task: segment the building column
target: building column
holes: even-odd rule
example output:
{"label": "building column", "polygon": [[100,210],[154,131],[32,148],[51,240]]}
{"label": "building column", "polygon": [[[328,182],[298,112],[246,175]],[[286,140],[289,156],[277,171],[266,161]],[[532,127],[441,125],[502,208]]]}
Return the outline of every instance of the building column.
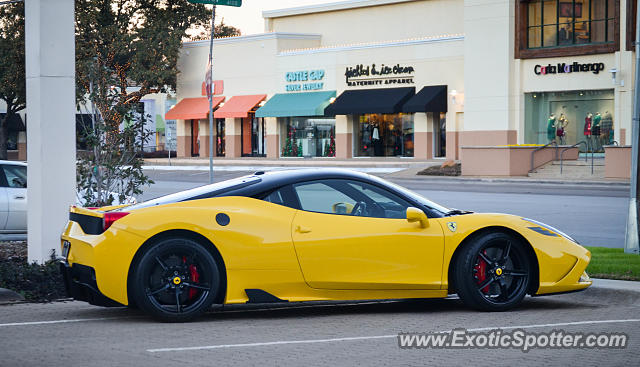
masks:
{"label": "building column", "polygon": [[[465,129],[460,138],[462,146],[487,146],[517,144],[519,100],[515,82],[519,75],[515,72],[514,49],[514,2],[506,0],[483,2],[475,0],[464,0],[464,20],[465,38],[464,47]],[[487,40],[491,40],[491,50],[487,51]]]}
{"label": "building column", "polygon": [[335,127],[336,134],[335,138],[336,144],[336,158],[340,158],[344,159],[353,157],[353,139],[352,135],[353,129],[353,115],[335,115],[336,123],[336,129]]}
{"label": "building column", "polygon": [[432,159],[433,153],[432,119],[428,119],[428,114],[423,112],[414,113],[414,159]]}
{"label": "building column", "polygon": [[[199,139],[200,143],[199,148],[199,158],[209,158],[209,119],[200,119],[199,122]],[[215,146],[215,120],[214,122],[214,148]],[[215,155],[215,148],[214,150],[214,157]]]}
{"label": "building column", "polygon": [[278,118],[272,117],[265,117],[266,131],[266,152],[267,158],[275,159],[280,157],[280,139],[278,125]]}
{"label": "building column", "polygon": [[242,119],[238,118],[226,118],[225,121],[226,143],[226,157],[233,158],[240,157],[242,156],[241,151],[241,123]]}
{"label": "building column", "polygon": [[29,127],[27,132],[29,175],[27,216],[28,226],[28,261],[42,263],[50,259],[52,253],[60,254],[60,236],[68,219],[69,207],[75,204],[76,190],[75,71],[75,47],[74,0],[26,0],[25,5],[26,98]]}
{"label": "building column", "polygon": [[18,150],[18,160],[21,161],[26,161],[27,159],[27,133],[24,131],[19,131],[18,134],[17,148]]}
{"label": "building column", "polygon": [[191,120],[176,120],[176,153],[178,158],[183,158],[191,156],[191,138],[190,133],[191,129],[187,125]]}

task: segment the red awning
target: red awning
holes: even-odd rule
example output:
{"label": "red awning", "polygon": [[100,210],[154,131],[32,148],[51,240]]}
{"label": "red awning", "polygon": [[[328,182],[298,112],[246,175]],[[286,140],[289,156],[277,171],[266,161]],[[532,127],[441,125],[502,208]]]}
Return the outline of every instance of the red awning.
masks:
{"label": "red awning", "polygon": [[[185,98],[183,99],[165,114],[165,120],[175,120],[179,119],[183,120],[200,119],[204,119],[208,118],[209,108],[209,102],[207,98]],[[224,101],[225,97],[213,97],[213,108],[215,109],[220,103]]]}
{"label": "red awning", "polygon": [[266,99],[267,95],[257,95],[235,96],[231,97],[227,102],[214,113],[215,118],[246,118],[251,110],[255,108],[258,104]]}

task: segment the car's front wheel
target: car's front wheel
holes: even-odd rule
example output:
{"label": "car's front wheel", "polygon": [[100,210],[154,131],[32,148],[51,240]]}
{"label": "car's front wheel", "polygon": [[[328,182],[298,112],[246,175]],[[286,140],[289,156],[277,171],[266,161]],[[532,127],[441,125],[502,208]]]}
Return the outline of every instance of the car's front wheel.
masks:
{"label": "car's front wheel", "polygon": [[143,310],[159,320],[169,322],[182,322],[190,320],[205,312],[217,298],[221,289],[220,282],[219,268],[213,256],[199,243],[187,238],[167,238],[159,241],[150,247],[139,260],[133,274],[132,285],[132,294],[134,303]]}
{"label": "car's front wheel", "polygon": [[465,245],[457,259],[454,270],[456,289],[459,296],[466,305],[480,310],[491,311],[505,311],[518,305],[526,295],[531,279],[531,266],[527,251],[520,240],[506,233],[497,232],[480,235]]}

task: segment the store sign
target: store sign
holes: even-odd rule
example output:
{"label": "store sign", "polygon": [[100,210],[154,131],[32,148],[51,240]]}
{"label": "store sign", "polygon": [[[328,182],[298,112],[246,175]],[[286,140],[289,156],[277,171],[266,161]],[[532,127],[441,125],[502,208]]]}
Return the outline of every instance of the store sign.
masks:
{"label": "store sign", "polygon": [[324,84],[325,70],[305,70],[303,71],[287,72],[285,75],[286,82],[289,83],[285,86],[286,92],[293,92],[310,91],[321,90],[324,88]]}
{"label": "store sign", "polygon": [[605,69],[605,63],[582,63],[574,62],[571,64],[563,63],[553,64],[549,64],[545,66],[541,65],[535,65],[534,70],[535,75],[559,74],[567,74],[577,72],[592,72],[593,74],[597,74]]}
{"label": "store sign", "polygon": [[413,74],[415,70],[413,66],[403,66],[399,64],[392,66],[388,66],[384,64],[379,66],[375,64],[365,66],[361,64],[354,67],[347,67],[345,71],[346,82],[348,86],[352,87],[357,86],[370,86],[385,85],[408,84],[414,84]]}

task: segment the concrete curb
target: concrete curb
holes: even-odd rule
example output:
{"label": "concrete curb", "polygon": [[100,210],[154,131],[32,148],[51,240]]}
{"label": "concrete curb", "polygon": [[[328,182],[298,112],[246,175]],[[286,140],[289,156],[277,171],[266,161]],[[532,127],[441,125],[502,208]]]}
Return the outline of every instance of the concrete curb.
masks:
{"label": "concrete curb", "polygon": [[0,289],[0,304],[8,304],[17,302],[21,302],[25,300],[23,296],[13,291],[7,289],[1,288]]}
{"label": "concrete curb", "polygon": [[[413,173],[407,174],[403,171],[416,171],[416,168],[408,167],[387,167],[365,166],[335,166],[331,165],[323,166],[272,166],[250,165],[214,165],[214,171],[223,172],[246,172],[300,169],[337,168],[348,169],[366,173],[392,174],[388,177],[399,179],[410,180],[418,182],[433,181],[441,183],[451,182],[488,183],[508,183],[570,185],[599,186],[629,188],[629,181],[617,180],[571,180],[549,179],[533,179],[524,177],[520,178],[492,177],[474,177],[418,175]],[[144,170],[171,171],[208,171],[210,167],[199,165],[177,165],[173,166],[163,165],[145,165]]]}

